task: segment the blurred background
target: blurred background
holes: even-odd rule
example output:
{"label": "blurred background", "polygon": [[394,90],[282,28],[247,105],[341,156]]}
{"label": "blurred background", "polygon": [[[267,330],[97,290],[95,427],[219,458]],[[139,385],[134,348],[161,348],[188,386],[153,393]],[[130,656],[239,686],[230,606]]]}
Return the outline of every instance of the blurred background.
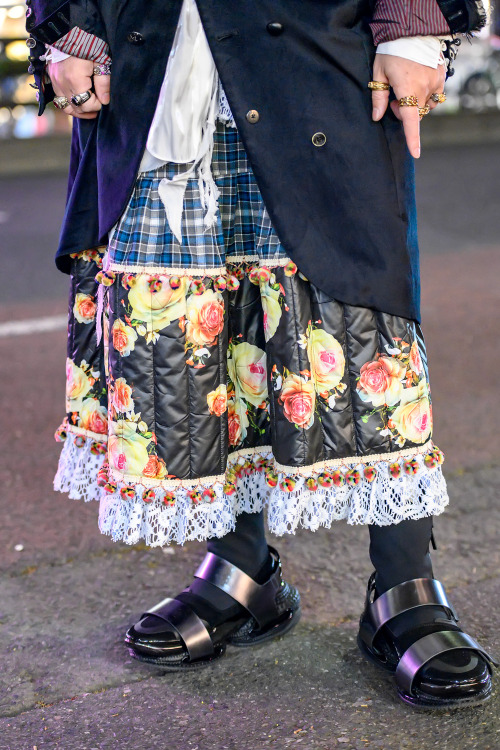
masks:
{"label": "blurred background", "polygon": [[[134,716],[145,714],[144,725],[150,727],[150,702],[170,733],[171,715],[164,712],[168,682],[123,658],[123,632],[149,604],[187,584],[186,575],[199,561],[199,544],[160,550],[114,543],[98,532],[96,504],[70,500],[51,489],[60,448],[52,436],[64,415],[67,277],[56,270],[53,260],[64,209],[71,119],[51,107],[39,118],[27,60],[24,4],[15,0],[0,0],[0,474],[2,478],[0,540],[0,631],[5,652],[0,679],[0,716],[12,717],[2,730],[6,748],[34,747],[133,748],[153,745],[128,739],[126,697],[136,682]],[[445,583],[473,635],[499,655],[500,638],[492,611],[500,600],[500,509],[497,498],[500,475],[498,374],[499,370],[500,255],[500,6],[491,10],[491,23],[472,44],[463,39],[453,75],[446,84],[447,101],[422,122],[423,155],[416,163],[422,274],[422,324],[428,348],[436,443],[447,454],[444,468],[450,487],[451,509],[435,523],[439,549],[434,555],[436,576]],[[390,702],[391,689],[360,664],[353,642],[369,566],[366,529],[338,524],[333,530],[305,531],[278,541],[290,579],[304,593],[304,625],[299,626],[297,638],[304,639],[314,622],[315,634],[302,648],[304,661],[284,681],[279,676],[287,658],[287,645],[275,645],[256,672],[252,654],[240,663],[233,657],[234,682],[193,681],[177,695],[180,716],[192,715],[199,726],[210,720],[219,743],[192,747],[247,747],[235,722],[224,721],[224,711],[213,711],[214,720],[198,713],[216,696],[224,707],[238,711],[238,681],[243,673],[256,673],[254,702],[260,707],[242,714],[242,728],[261,739],[251,747],[267,747],[274,736],[278,747],[294,747],[308,732],[318,738],[300,746],[331,750],[331,731],[342,735],[349,715],[353,742],[342,747],[364,748],[367,736],[380,739],[372,747],[400,750],[399,721],[406,721],[405,709]],[[498,697],[486,713],[461,712],[462,719],[446,724],[448,746],[436,733],[432,717],[419,722],[417,746],[499,748],[500,716]],[[261,679],[267,684],[278,678],[271,703],[260,690]],[[110,736],[110,724],[123,744],[100,744]],[[78,743],[57,740],[70,734],[76,720]],[[275,708],[281,699],[285,720],[276,725]],[[355,682],[345,681],[346,669],[356,676]],[[296,671],[301,669],[301,688],[297,691]],[[339,726],[331,729],[332,715]]]}
{"label": "blurred background", "polygon": [[[37,109],[34,89],[29,86],[32,80],[27,71],[27,56],[25,24],[25,4],[20,0],[0,0],[0,138],[29,138],[49,136],[58,133],[66,133],[68,129],[68,117],[50,107],[41,119],[36,116]],[[484,112],[500,109],[500,6],[493,6],[486,0],[491,22],[473,45],[463,44],[455,69],[455,74],[447,85],[447,103],[439,108],[440,115],[462,111]]]}

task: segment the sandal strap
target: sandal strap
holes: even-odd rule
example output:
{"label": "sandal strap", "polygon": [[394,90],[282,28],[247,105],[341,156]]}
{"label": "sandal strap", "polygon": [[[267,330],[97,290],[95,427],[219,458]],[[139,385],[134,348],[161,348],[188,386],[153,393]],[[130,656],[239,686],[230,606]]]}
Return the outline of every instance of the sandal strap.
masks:
{"label": "sandal strap", "polygon": [[204,623],[188,605],[176,599],[166,598],[146,612],[141,616],[153,615],[165,621],[176,631],[186,647],[190,661],[208,657],[214,654],[214,644]]}
{"label": "sandal strap", "polygon": [[[388,622],[404,612],[418,607],[433,606],[440,606],[444,608],[449,616],[457,623],[458,619],[452,606],[448,600],[442,584],[435,579],[420,578],[409,580],[397,585],[382,594],[375,600],[367,603],[366,612],[370,620],[370,633],[365,633],[367,644],[371,649],[378,632]],[[370,598],[374,591],[374,583],[368,595]]]}
{"label": "sandal strap", "polygon": [[471,637],[461,631],[439,631],[422,637],[410,646],[403,654],[396,669],[395,677],[398,688],[407,695],[411,695],[414,681],[417,674],[425,665],[434,658],[447,652],[462,649],[478,653],[485,659],[491,674],[492,670],[491,664],[498,666],[490,655]]}
{"label": "sandal strap", "polygon": [[282,585],[281,572],[281,565],[277,551],[269,546],[269,551],[274,555],[278,563],[277,569],[265,584],[259,584],[242,570],[212,552],[207,554],[196,572],[194,577],[201,578],[227,593],[253,616],[261,629],[283,613],[276,603],[276,596]]}

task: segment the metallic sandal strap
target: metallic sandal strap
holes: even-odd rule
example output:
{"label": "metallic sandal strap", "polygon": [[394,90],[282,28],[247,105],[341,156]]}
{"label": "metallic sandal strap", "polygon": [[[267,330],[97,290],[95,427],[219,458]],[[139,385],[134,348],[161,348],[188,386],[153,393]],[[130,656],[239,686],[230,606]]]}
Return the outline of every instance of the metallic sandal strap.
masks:
{"label": "metallic sandal strap", "polygon": [[396,683],[399,689],[407,695],[411,695],[414,681],[417,674],[430,660],[444,653],[460,649],[464,649],[478,653],[484,657],[491,673],[491,664],[496,664],[489,654],[471,637],[460,631],[442,631],[429,634],[418,640],[406,650],[399,662],[395,673]]}
{"label": "metallic sandal strap", "polygon": [[175,599],[166,598],[141,616],[155,615],[172,626],[182,640],[188,652],[191,661],[214,655],[214,646],[209,633],[202,621],[190,607],[184,603]]}
{"label": "metallic sandal strap", "polygon": [[[208,553],[195,573],[195,577],[201,578],[222,590],[233,598],[253,616],[261,628],[278,617],[281,613],[276,604],[276,596],[281,586],[281,568],[280,564],[275,572],[265,584],[258,584],[242,570],[220,557],[212,553]],[[279,560],[276,551],[270,548],[271,553]]]}
{"label": "metallic sandal strap", "polygon": [[459,621],[454,610],[448,600],[442,584],[435,579],[421,578],[407,581],[397,585],[379,596],[375,601],[371,602],[368,607],[368,614],[371,620],[372,632],[368,644],[371,648],[379,630],[388,622],[403,612],[422,606],[441,606],[445,608],[450,616],[456,621]]}

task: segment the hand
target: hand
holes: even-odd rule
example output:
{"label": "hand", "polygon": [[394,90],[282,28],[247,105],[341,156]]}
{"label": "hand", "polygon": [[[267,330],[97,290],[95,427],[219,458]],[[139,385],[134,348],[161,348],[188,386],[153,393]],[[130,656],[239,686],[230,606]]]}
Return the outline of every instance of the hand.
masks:
{"label": "hand", "polygon": [[[109,103],[110,97],[110,75],[93,76],[94,62],[71,56],[57,63],[48,63],[47,69],[56,96],[66,96],[70,104],[62,110],[65,114],[82,119],[91,119],[96,118],[101,106]],[[80,94],[90,89],[94,85],[95,92],[87,102],[78,107],[71,104],[71,95]]]}
{"label": "hand", "polygon": [[[428,99],[431,94],[443,92],[446,73],[444,65],[439,65],[437,69],[397,56],[376,53],[373,71],[373,80],[382,82],[389,83],[398,99],[413,95],[418,98],[418,106],[423,108],[427,103],[432,110],[438,104]],[[411,155],[417,159],[420,155],[420,123],[418,107],[399,107],[398,101],[392,101],[391,106],[394,113],[403,123],[406,140]],[[381,119],[386,111],[389,100],[389,91],[372,91],[373,120],[377,121]]]}

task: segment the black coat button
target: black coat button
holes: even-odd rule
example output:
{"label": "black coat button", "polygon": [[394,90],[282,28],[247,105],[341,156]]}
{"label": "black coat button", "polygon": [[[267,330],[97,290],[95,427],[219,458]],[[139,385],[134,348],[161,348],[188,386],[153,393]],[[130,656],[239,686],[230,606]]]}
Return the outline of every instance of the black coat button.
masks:
{"label": "black coat button", "polygon": [[140,33],[135,31],[128,33],[127,40],[128,42],[135,45],[140,45],[144,43],[144,36]]}
{"label": "black coat button", "polygon": [[280,35],[283,32],[284,28],[282,24],[278,22],[271,22],[266,25],[267,30],[271,35],[276,36]]}
{"label": "black coat button", "polygon": [[324,146],[326,143],[326,136],[325,134],[321,132],[316,132],[312,137],[312,142],[314,146],[319,147]]}
{"label": "black coat button", "polygon": [[257,123],[259,120],[260,116],[258,111],[256,110],[251,110],[247,112],[246,117],[247,121],[252,124]]}

